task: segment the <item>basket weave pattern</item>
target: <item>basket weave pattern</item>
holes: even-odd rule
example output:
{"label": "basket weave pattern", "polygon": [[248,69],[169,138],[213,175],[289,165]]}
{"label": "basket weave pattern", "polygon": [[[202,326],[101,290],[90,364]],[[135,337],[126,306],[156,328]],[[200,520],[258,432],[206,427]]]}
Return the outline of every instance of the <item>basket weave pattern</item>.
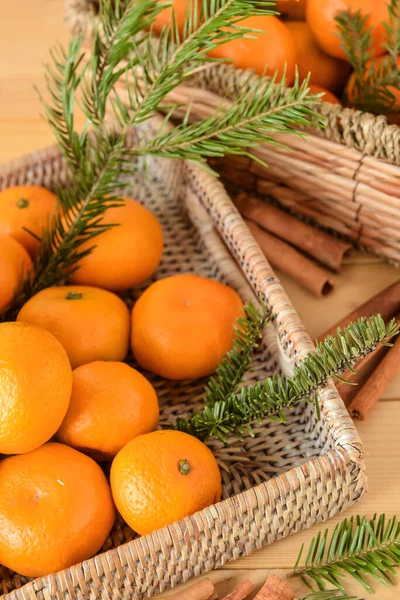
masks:
{"label": "basket weave pattern", "polygon": [[[117,522],[100,555],[62,572],[30,581],[3,568],[1,574],[3,600],[64,600],[132,597],[138,599],[153,595],[298,531],[330,517],[358,501],[365,491],[365,480],[362,445],[345,408],[334,387],[330,384],[320,391],[322,418],[318,422],[312,405],[302,405],[289,416],[286,426],[266,421],[254,428],[254,438],[246,435],[243,442],[232,438],[227,446],[215,441],[208,442],[221,468],[223,483],[223,501],[149,535],[138,538],[121,520]],[[192,272],[222,281],[234,287],[244,300],[261,293],[275,317],[273,325],[268,326],[263,346],[255,358],[249,381],[255,381],[279,371],[290,373],[296,363],[314,348],[311,341],[279,282],[219,181],[210,174],[184,162],[149,159],[148,164],[148,180],[140,162],[134,176],[128,181],[125,193],[145,203],[161,221],[165,238],[164,256],[154,279],[182,272]],[[0,169],[0,188],[18,184],[38,184],[52,189],[67,182],[67,168],[57,149],[51,148],[27,156]],[[204,381],[186,382],[169,382],[145,372],[156,388],[161,406],[161,425],[173,422],[177,416],[184,416],[200,406]],[[146,124],[150,134],[159,123]]]}

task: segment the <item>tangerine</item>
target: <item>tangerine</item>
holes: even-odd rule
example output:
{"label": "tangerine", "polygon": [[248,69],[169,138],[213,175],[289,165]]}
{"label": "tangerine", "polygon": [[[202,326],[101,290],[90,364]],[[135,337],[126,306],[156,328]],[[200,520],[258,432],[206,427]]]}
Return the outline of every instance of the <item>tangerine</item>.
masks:
{"label": "tangerine", "polygon": [[95,286],[113,291],[121,291],[134,287],[149,278],[157,268],[161,258],[163,246],[163,237],[161,227],[157,219],[147,208],[136,201],[126,198],[122,206],[111,207],[106,210],[99,225],[110,224],[119,224],[96,236],[94,241],[90,240],[80,245],[80,250],[90,249],[95,243],[95,249],[79,261],[79,268],[68,278],[72,283]]}
{"label": "tangerine", "polygon": [[6,322],[0,324],[0,454],[18,454],[32,451],[46,442],[54,435],[60,426],[67,411],[72,389],[72,373],[66,352],[60,343],[52,334],[38,326],[24,323]]}
{"label": "tangerine", "polygon": [[7,458],[0,463],[0,563],[24,576],[31,577],[43,576],[69,567],[93,556],[102,546],[114,524],[115,512],[110,489],[102,470],[92,459],[73,449],[58,443],[48,443],[29,453]]}
{"label": "tangerine", "polygon": [[32,261],[27,251],[21,244],[11,237],[4,235],[0,235],[0,312],[7,308],[11,303],[21,286],[25,277],[32,267]]}
{"label": "tangerine", "polygon": [[208,375],[214,371],[222,358],[231,348],[233,343],[235,322],[243,313],[242,301],[236,292],[222,283],[194,275],[184,274],[162,279],[152,284],[142,295],[133,307],[132,316],[132,350],[137,361],[142,367],[166,378],[175,380],[192,379]]}
{"label": "tangerine", "polygon": [[319,46],[328,54],[335,57],[347,60],[347,57],[342,47],[342,42],[338,34],[337,24],[335,18],[339,11],[343,11],[350,10],[354,11],[361,10],[363,15],[369,15],[365,26],[374,28],[372,32],[373,47],[376,56],[382,55],[385,51],[383,47],[385,29],[383,24],[388,18],[388,0],[307,0],[306,11],[306,18],[315,39]]}
{"label": "tangerine", "polygon": [[[9,235],[15,239],[23,245],[32,257],[35,255],[40,245],[40,241],[36,238],[41,236],[43,230],[47,225],[50,217],[56,208],[57,200],[56,196],[48,190],[40,186],[32,185],[23,185],[21,186],[15,186],[3,189],[0,193],[0,234]],[[33,235],[25,230],[27,229],[35,235]]]}
{"label": "tangerine", "polygon": [[38,325],[51,332],[63,345],[68,355],[72,368],[97,360],[119,361],[124,359],[127,353],[129,345],[129,338],[130,318],[128,309],[124,302],[116,295],[106,290],[88,286],[58,286],[44,289],[28,300],[18,313],[17,320]]}
{"label": "tangerine", "polygon": [[323,93],[325,95],[321,97],[321,102],[325,102],[333,104],[341,104],[340,100],[331,92],[321,86],[317,85],[310,84],[309,87],[309,93],[312,94],[319,94]]}
{"label": "tangerine", "polygon": [[[395,114],[400,112],[400,89],[393,86],[387,86],[386,89],[394,96],[393,115],[388,115],[388,121],[396,124],[399,118],[399,114]],[[351,106],[354,102],[354,81],[355,77],[353,73],[348,82],[347,90],[348,100]],[[390,57],[388,55],[382,57],[376,61],[374,68],[375,72],[380,67],[383,61],[389,61]],[[371,66],[371,62],[367,62],[367,73]],[[398,68],[400,68],[400,57],[398,57],[397,64]]]}
{"label": "tangerine", "polygon": [[174,11],[176,21],[180,35],[183,35],[185,22],[189,11],[193,9],[193,1],[200,15],[201,0],[193,0],[192,2],[189,0],[173,0],[171,6],[169,6],[159,13],[154,20],[153,27],[154,32],[159,35],[164,27],[169,25],[172,15],[172,11]]}
{"label": "tangerine", "polygon": [[295,42],[297,58],[297,66],[301,82],[310,74],[310,83],[315,84],[333,92],[341,93],[346,82],[351,72],[350,65],[344,61],[326,54],[318,45],[314,39],[310,28],[307,23],[299,21],[290,21],[286,23],[289,30],[292,34]]}
{"label": "tangerine", "polygon": [[259,76],[264,74],[272,76],[278,71],[278,77],[282,77],[283,73],[286,72],[286,82],[289,86],[294,80],[296,60],[295,43],[291,34],[286,25],[275,16],[257,15],[242,20],[239,25],[243,27],[261,30],[261,33],[253,33],[251,38],[239,38],[228,42],[219,46],[210,52],[210,56],[231,60],[236,67],[242,69],[254,69]]}
{"label": "tangerine", "polygon": [[129,442],[117,455],[112,463],[110,480],[114,501],[123,518],[135,532],[144,535],[192,514],[220,500],[221,494],[221,478],[217,462],[211,451],[201,441],[183,432],[165,430],[142,435]]}
{"label": "tangerine", "polygon": [[59,441],[100,459],[113,458],[124,445],[138,435],[153,431],[158,427],[159,409],[157,396],[153,387],[145,377],[125,363],[96,361],[79,367],[73,371],[72,393],[69,408],[57,435]]}
{"label": "tangerine", "polygon": [[283,16],[293,20],[305,20],[305,14],[306,0],[276,0],[276,10]]}

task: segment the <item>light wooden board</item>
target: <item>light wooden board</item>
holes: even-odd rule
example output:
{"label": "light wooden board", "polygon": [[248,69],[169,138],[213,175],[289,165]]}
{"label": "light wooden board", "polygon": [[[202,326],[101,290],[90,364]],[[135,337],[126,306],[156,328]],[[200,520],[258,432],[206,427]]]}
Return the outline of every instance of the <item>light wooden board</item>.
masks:
{"label": "light wooden board", "polygon": [[[42,64],[48,58],[48,48],[58,40],[64,43],[68,41],[68,31],[63,19],[63,0],[0,0],[0,162],[4,162],[35,149],[53,143],[51,132],[40,117],[40,104],[33,85],[43,86],[43,73]],[[399,438],[400,416],[400,376],[385,391],[383,401],[375,408],[368,421],[357,425],[365,445],[369,480],[369,493],[350,514],[360,513],[371,516],[376,512],[385,512],[389,515],[399,513],[400,483],[400,449]],[[305,292],[285,276],[281,275],[282,282],[312,337],[316,337],[353,308],[398,278],[400,273],[392,267],[373,257],[356,253],[348,259],[343,272],[335,278],[336,287],[332,295],[320,300]],[[248,577],[257,585],[261,585],[270,570],[280,569],[287,573],[293,565],[298,551],[303,541],[306,545],[320,528],[316,527],[311,531],[305,531],[230,565],[210,575],[213,580],[219,582],[218,588],[221,595],[231,589],[238,580]],[[400,597],[400,586],[388,590],[375,583],[376,597],[382,600],[393,600]],[[360,588],[351,585],[350,591],[361,594]],[[333,527],[338,518],[329,521],[329,527]]]}

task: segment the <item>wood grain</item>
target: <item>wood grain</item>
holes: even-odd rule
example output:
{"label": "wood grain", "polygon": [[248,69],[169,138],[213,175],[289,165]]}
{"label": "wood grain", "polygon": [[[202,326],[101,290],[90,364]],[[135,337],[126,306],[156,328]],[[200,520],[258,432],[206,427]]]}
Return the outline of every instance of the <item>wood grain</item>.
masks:
{"label": "wood grain", "polygon": [[[33,85],[43,86],[43,73],[42,64],[48,56],[48,49],[57,40],[65,43],[68,39],[68,32],[63,20],[63,0],[0,0],[0,162],[5,162],[17,156],[52,143],[52,134],[39,115],[41,106]],[[400,376],[385,391],[384,400],[376,406],[367,421],[357,425],[365,445],[369,478],[369,493],[351,514],[358,512],[371,516],[376,512],[386,512],[389,516],[399,512],[400,482],[400,448],[398,431],[400,424]],[[284,275],[279,274],[285,288],[310,333],[314,338],[358,305],[400,277],[400,273],[377,258],[354,252],[346,261],[342,273],[334,278],[337,286],[331,296],[318,300]],[[211,578],[216,582],[221,596],[229,592],[237,582],[248,577],[259,587],[272,569],[288,570],[294,564],[297,553],[303,541],[306,545],[319,529],[315,527],[312,531],[306,531],[276,544],[211,574]],[[374,584],[379,600],[393,600],[400,597],[400,586],[387,590],[378,584]],[[363,595],[358,585],[350,585],[349,591]],[[329,521],[329,527],[333,527],[337,519]]]}

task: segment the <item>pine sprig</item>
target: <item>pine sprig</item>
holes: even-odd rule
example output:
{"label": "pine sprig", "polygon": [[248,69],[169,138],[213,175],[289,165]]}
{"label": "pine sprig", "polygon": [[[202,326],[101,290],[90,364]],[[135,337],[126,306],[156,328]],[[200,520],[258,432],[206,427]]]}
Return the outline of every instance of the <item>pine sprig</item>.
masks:
{"label": "pine sprig", "polygon": [[233,434],[240,438],[246,430],[252,435],[251,423],[256,422],[261,423],[266,417],[281,423],[286,423],[285,409],[292,409],[301,402],[313,402],[319,411],[317,393],[330,377],[338,377],[347,370],[352,370],[354,365],[361,358],[375,349],[378,344],[388,344],[390,339],[399,332],[399,327],[393,319],[387,326],[379,315],[370,319],[362,318],[343,329],[338,329],[336,337],[330,336],[317,345],[315,353],[307,355],[295,369],[293,377],[285,379],[278,375],[266,379],[262,382],[241,389],[240,393],[231,395],[226,398],[208,403],[200,413],[196,413],[187,419],[178,419],[176,429],[188,432],[203,440],[213,437],[226,443],[228,434]]}
{"label": "pine sprig", "polygon": [[[47,99],[42,98],[46,116],[69,168],[69,181],[67,187],[57,190],[61,210],[43,234],[40,251],[35,262],[34,279],[26,280],[22,291],[6,318],[12,316],[29,297],[48,286],[57,284],[76,268],[80,259],[95,246],[95,237],[111,226],[101,224],[101,218],[107,208],[121,204],[118,194],[126,179],[137,167],[137,157],[147,155],[187,159],[202,163],[210,156],[220,155],[226,152],[247,154],[248,147],[266,139],[273,142],[269,134],[275,132],[294,131],[298,125],[321,124],[321,117],[311,110],[316,98],[306,94],[306,86],[296,82],[294,90],[284,90],[284,80],[277,86],[255,84],[250,91],[240,94],[225,115],[220,110],[202,123],[188,125],[188,119],[174,131],[165,126],[151,139],[138,136],[135,143],[127,148],[127,140],[132,128],[153,117],[160,108],[165,107],[165,96],[208,63],[207,53],[220,44],[253,33],[252,29],[242,26],[240,21],[253,14],[272,14],[273,1],[252,0],[202,0],[200,18],[194,2],[187,14],[184,37],[180,37],[175,18],[163,30],[157,45],[151,40],[151,26],[156,16],[169,3],[161,3],[156,0],[103,0],[100,4],[99,26],[94,33],[93,51],[87,63],[85,59],[80,36],[72,40],[67,51],[60,47],[53,50],[51,63],[46,67]],[[76,130],[75,107],[79,101],[87,122],[81,131]],[[110,105],[119,127],[111,129],[105,116]],[[126,85],[128,102],[123,102],[118,92],[118,84],[121,80]],[[164,125],[169,122],[174,107],[170,107]],[[93,240],[93,245],[83,251],[81,245]]]}
{"label": "pine sprig", "polygon": [[[210,117],[189,125],[187,123],[188,115],[182,124],[169,131],[164,130],[147,143],[143,152],[154,155],[167,156],[171,158],[185,158],[198,162],[205,162],[206,157],[222,156],[226,153],[235,154],[249,154],[247,149],[259,145],[261,133],[264,143],[277,144],[272,135],[279,133],[286,133],[292,131],[291,123],[296,122],[298,126],[306,126],[314,118],[313,105],[315,98],[309,104],[308,87],[309,83],[307,79],[300,84],[297,78],[292,89],[286,89],[284,75],[278,82],[275,76],[268,82],[261,80],[249,86],[243,85],[231,106],[224,111],[218,111]],[[138,149],[134,148],[132,153],[137,155]]]}
{"label": "pine sprig", "polygon": [[319,591],[314,591],[306,595],[296,599],[297,600],[363,600],[355,596],[351,596],[347,594],[347,593],[337,589],[331,589],[327,590]]}
{"label": "pine sprig", "polygon": [[365,576],[373,578],[388,586],[394,583],[392,577],[396,572],[395,567],[400,566],[400,521],[395,517],[388,519],[383,514],[370,520],[364,517],[346,519],[340,524],[336,526],[330,539],[328,530],[312,539],[304,565],[300,567],[304,549],[303,544],[298,557],[292,575],[301,577],[304,583],[311,587],[315,585],[322,591],[327,584],[345,593],[341,581],[347,577],[351,577],[360,583],[368,592],[372,593],[372,589]]}
{"label": "pine sprig", "polygon": [[359,96],[364,84],[363,80],[365,73],[367,63],[374,56],[371,50],[372,42],[372,28],[367,28],[368,15],[362,14],[361,10],[354,11],[348,10],[339,12],[335,19],[340,37],[342,41],[341,47],[344,51],[354,71],[354,95]]}
{"label": "pine sprig", "polygon": [[389,16],[388,21],[384,23],[386,37],[384,47],[387,52],[390,56],[393,69],[397,69],[398,65],[398,60],[400,53],[400,4],[399,0],[390,0],[388,7]]}
{"label": "pine sprig", "polygon": [[262,339],[264,329],[272,317],[265,304],[262,303],[260,311],[253,304],[249,303],[244,306],[245,316],[238,319],[235,328],[235,335],[233,347],[223,358],[217,368],[215,375],[210,378],[205,388],[205,404],[210,408],[219,402],[223,401],[237,394],[244,376],[249,370],[252,360],[252,354],[259,346]]}
{"label": "pine sprig", "polygon": [[263,336],[263,332],[266,326],[271,319],[270,313],[263,303],[259,311],[250,302],[244,306],[245,316],[238,319],[235,328],[235,335],[233,347],[223,358],[216,370],[216,375],[211,377],[205,388],[205,403],[210,407],[214,406],[217,402],[222,401],[231,396],[237,393],[244,376],[248,372],[252,359],[252,353],[258,348]]}
{"label": "pine sprig", "polygon": [[347,89],[346,94],[351,97],[351,104],[361,110],[378,114],[391,114],[397,112],[395,96],[392,89],[400,90],[400,68],[398,62],[400,51],[400,0],[390,0],[388,7],[388,19],[383,24],[385,28],[385,42],[384,46],[388,54],[382,58],[375,58],[372,48],[372,28],[367,27],[368,16],[360,11],[340,11],[336,17],[338,33],[342,41],[342,47],[354,71],[350,88]]}
{"label": "pine sprig", "polygon": [[[265,327],[272,318],[265,304],[261,303],[261,310],[256,309],[253,304],[249,303],[244,306],[245,316],[238,319],[235,328],[235,335],[233,347],[223,358],[217,367],[216,374],[210,378],[205,388],[205,395],[204,402],[206,406],[206,410],[212,412],[215,406],[234,398],[238,392],[244,376],[249,370],[252,360],[252,354],[260,345]],[[178,418],[176,428],[194,435],[198,433],[196,428],[192,428],[193,422]]]}

